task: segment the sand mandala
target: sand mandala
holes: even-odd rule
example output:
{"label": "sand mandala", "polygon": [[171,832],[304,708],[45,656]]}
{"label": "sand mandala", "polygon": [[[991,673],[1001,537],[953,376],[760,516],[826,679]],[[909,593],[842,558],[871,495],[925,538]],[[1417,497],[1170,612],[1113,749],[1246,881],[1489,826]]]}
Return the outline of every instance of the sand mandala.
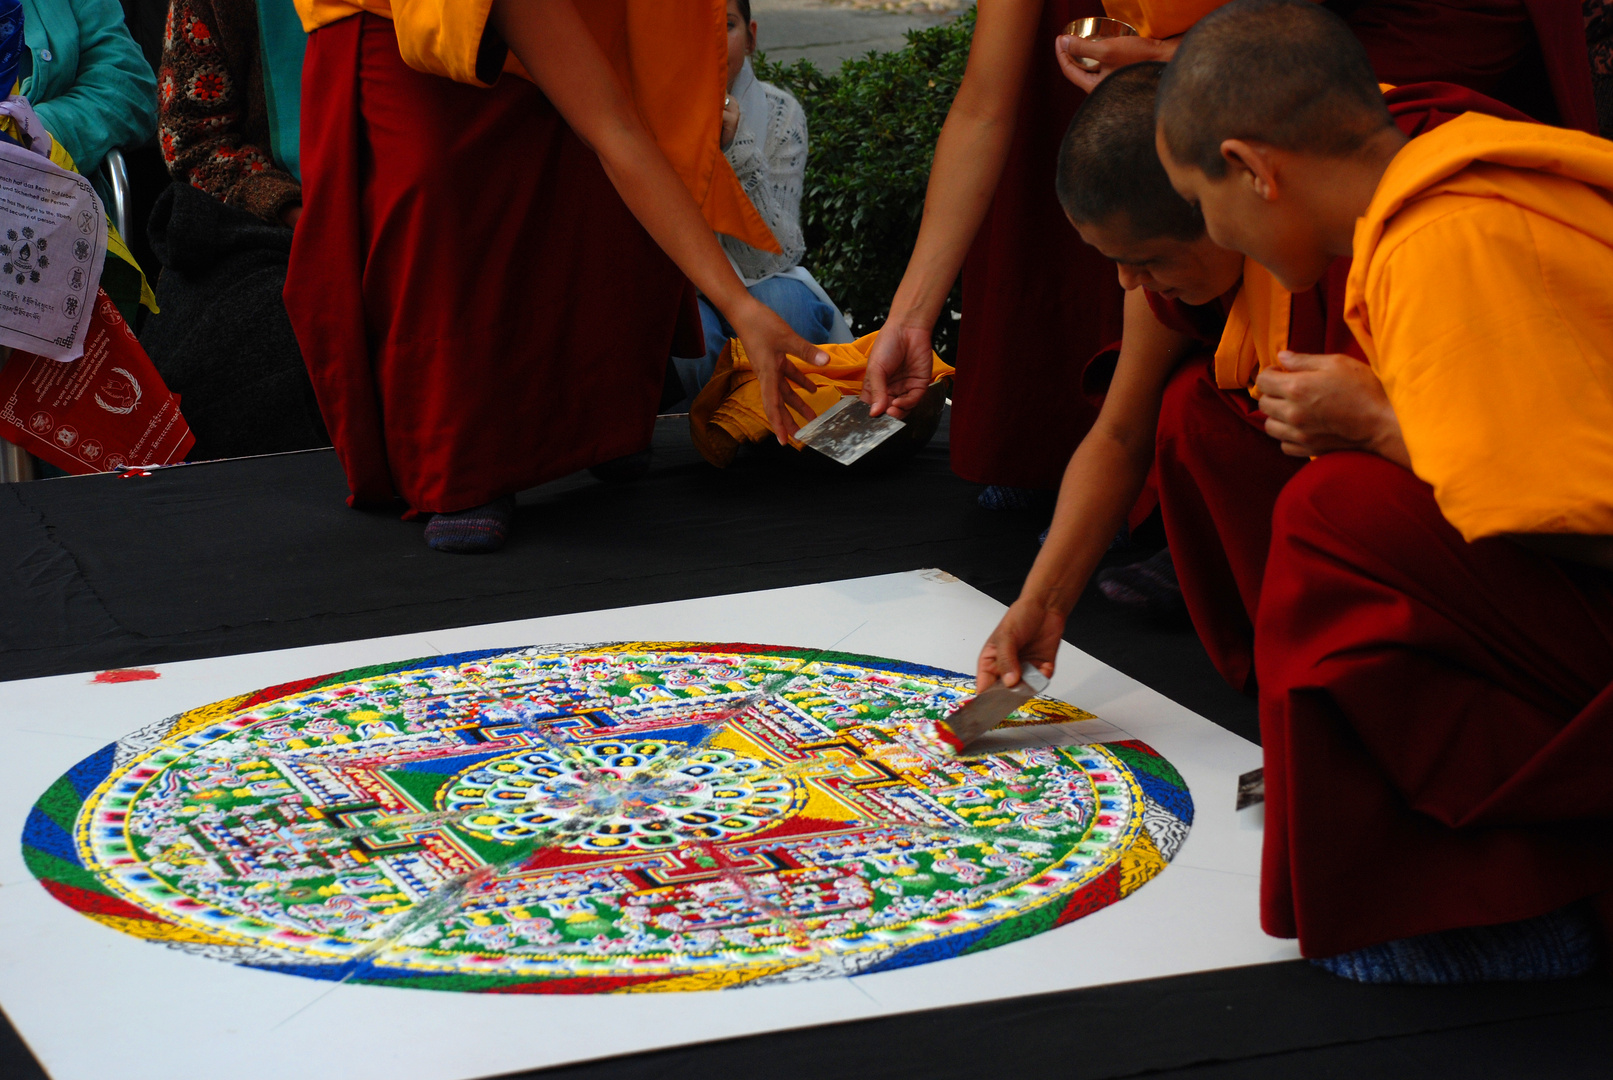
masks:
{"label": "sand mandala", "polygon": [[[928,728],[972,693],[968,676],[875,657],[758,645],[642,642],[470,652],[345,671],[215,703],[150,725],[80,762],[39,798],[26,827],[23,852],[32,871],[59,901],[116,930],[219,960],[322,979],[444,990],[555,993],[710,989],[882,971],[976,952],[1048,930],[1119,900],[1160,872],[1185,840],[1194,810],[1184,781],[1170,764],[1141,742],[1052,745],[947,758],[929,749]],[[1009,723],[1078,725],[1092,715],[1052,699],[1032,700]]]}

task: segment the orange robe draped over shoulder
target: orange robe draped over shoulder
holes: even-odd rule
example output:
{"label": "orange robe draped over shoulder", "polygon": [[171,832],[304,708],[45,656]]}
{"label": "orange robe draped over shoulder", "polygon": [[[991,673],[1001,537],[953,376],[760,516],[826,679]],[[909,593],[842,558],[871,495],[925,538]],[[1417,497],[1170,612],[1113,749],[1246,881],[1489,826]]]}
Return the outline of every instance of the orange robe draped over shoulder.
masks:
{"label": "orange robe draped over shoulder", "polygon": [[1415,474],[1430,484],[1442,512],[1467,540],[1513,532],[1613,534],[1613,288],[1613,144],[1581,133],[1469,114],[1407,144],[1391,163],[1356,231],[1345,314],[1398,415]]}

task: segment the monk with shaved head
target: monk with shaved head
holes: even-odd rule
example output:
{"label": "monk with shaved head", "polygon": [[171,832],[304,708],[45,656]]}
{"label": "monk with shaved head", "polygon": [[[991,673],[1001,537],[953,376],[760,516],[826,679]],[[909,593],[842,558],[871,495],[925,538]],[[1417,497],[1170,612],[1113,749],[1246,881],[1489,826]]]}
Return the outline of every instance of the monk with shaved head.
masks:
{"label": "monk with shaved head", "polygon": [[1613,622],[1613,144],[1576,132],[1469,113],[1409,141],[1392,122],[1361,47],[1336,16],[1303,0],[1233,0],[1190,31],[1159,85],[1156,146],[1175,190],[1202,211],[1210,238],[1259,262],[1290,292],[1313,287],[1338,257],[1351,256],[1343,314],[1366,358],[1281,352],[1254,377],[1268,432],[1305,464],[1278,497],[1254,631],[1267,788],[1261,915],[1269,933],[1298,937],[1303,951],[1336,973],[1365,981],[1439,982],[1566,977],[1589,969],[1612,908]]}
{"label": "monk with shaved head", "polygon": [[[1055,189],[1079,238],[1115,262],[1127,299],[1124,341],[1089,362],[1082,385],[1104,396],[1099,420],[1066,469],[1053,524],[1021,594],[982,652],[981,677],[1017,671],[1021,658],[1051,663],[1066,618],[1122,521],[1136,522],[1158,504],[1170,546],[1140,564],[1105,572],[1104,591],[1119,585],[1163,595],[1172,580],[1212,663],[1232,687],[1252,691],[1254,626],[1276,498],[1305,460],[1285,455],[1250,392],[1257,372],[1284,349],[1365,357],[1343,318],[1344,286],[1351,260],[1335,258],[1317,287],[1290,295],[1267,270],[1208,238],[1201,215],[1172,189],[1155,151],[1154,110],[1163,64],[1143,63],[1121,69],[1100,85],[1071,121],[1060,150]],[[1523,119],[1522,114],[1460,87],[1429,82],[1391,90],[1382,97],[1399,130],[1412,137],[1472,109]]]}

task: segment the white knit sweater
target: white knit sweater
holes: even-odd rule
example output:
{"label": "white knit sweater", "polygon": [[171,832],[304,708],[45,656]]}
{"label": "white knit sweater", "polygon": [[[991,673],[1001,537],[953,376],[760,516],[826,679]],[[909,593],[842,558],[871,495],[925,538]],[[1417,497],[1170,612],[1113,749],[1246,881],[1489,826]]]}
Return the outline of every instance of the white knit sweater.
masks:
{"label": "white knit sweater", "polygon": [[800,208],[808,150],[807,121],[802,107],[789,92],[755,79],[748,59],[730,92],[741,104],[741,117],[733,139],[725,153],[747,195],[783,249],[778,256],[721,233],[718,239],[747,285],[797,266],[805,249],[800,223]]}

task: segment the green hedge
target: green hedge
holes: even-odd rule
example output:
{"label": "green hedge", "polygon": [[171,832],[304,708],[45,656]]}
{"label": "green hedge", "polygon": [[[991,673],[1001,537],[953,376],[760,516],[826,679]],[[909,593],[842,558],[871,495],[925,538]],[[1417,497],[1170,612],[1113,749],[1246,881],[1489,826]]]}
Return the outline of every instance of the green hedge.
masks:
{"label": "green hedge", "polygon": [[[787,66],[755,58],[756,77],[789,90],[802,104],[808,119],[810,146],[802,206],[802,223],[807,249],[803,262],[845,313],[858,336],[882,324],[917,237],[935,142],[964,72],[975,18],[972,10],[951,23],[908,33],[905,48],[846,61],[837,74],[827,74],[804,59]],[[957,322],[944,313],[936,328],[936,348],[949,360],[954,350]],[[959,310],[959,290],[955,285],[946,312]]]}

